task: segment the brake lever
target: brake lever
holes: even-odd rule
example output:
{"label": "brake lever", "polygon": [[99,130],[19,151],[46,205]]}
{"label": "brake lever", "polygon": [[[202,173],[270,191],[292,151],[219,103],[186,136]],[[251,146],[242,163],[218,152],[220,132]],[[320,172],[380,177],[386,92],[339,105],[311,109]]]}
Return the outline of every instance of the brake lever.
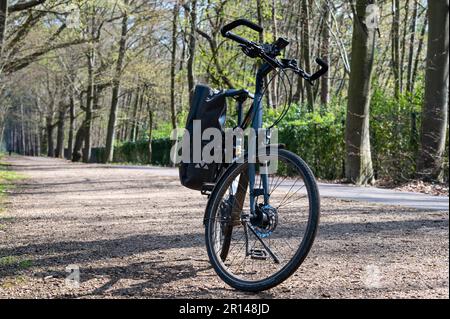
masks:
{"label": "brake lever", "polygon": [[259,53],[257,49],[253,47],[249,47],[249,46],[243,44],[239,44],[239,46],[245,55],[246,55],[251,58],[255,58],[258,57]]}

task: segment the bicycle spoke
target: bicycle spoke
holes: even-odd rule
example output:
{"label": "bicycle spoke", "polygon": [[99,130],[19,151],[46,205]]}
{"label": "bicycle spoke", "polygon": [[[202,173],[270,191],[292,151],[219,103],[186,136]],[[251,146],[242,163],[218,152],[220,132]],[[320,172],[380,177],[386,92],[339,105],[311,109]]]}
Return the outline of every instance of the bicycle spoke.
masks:
{"label": "bicycle spoke", "polygon": [[283,206],[283,204],[289,201],[289,199],[290,199],[297,194],[300,190],[304,188],[304,185],[301,187],[295,192],[290,196],[281,202],[277,208],[278,209]]}

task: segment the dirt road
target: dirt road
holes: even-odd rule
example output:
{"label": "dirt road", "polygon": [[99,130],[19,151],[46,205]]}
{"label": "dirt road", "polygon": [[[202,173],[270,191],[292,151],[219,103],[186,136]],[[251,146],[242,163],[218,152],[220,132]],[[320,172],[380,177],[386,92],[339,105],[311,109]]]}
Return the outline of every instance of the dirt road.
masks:
{"label": "dirt road", "polygon": [[[196,192],[183,189],[175,177],[158,174],[158,170],[78,164],[55,159],[14,157],[7,160],[14,170],[28,176],[9,195],[6,201],[7,210],[0,213],[0,298],[18,297],[137,298],[336,298],[429,298],[449,298],[449,245],[448,212],[418,210],[331,199],[324,199],[320,232],[310,255],[296,274],[281,286],[261,294],[244,294],[227,287],[215,274],[209,264],[204,246],[202,220],[206,199]],[[81,284],[78,288],[66,283],[66,266],[79,267]]]}

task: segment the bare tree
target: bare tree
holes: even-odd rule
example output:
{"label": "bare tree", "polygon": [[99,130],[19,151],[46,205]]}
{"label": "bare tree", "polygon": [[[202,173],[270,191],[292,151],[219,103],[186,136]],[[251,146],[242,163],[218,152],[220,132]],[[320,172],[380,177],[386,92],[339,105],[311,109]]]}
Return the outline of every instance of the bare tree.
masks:
{"label": "bare tree", "polygon": [[189,93],[189,99],[191,102],[194,92],[195,81],[194,76],[194,66],[196,46],[196,35],[195,35],[197,28],[197,0],[191,0],[189,4],[185,4],[184,7],[189,14],[190,27],[188,45],[188,50],[187,73]]}
{"label": "bare tree", "polygon": [[8,11],[8,0],[0,0],[0,60],[2,55],[3,49],[3,45],[6,28],[7,17]]}
{"label": "bare tree", "polygon": [[[172,24],[172,41],[171,60],[171,64],[170,77],[171,81],[170,88],[170,94],[171,102],[170,100],[171,108],[171,116],[172,128],[175,129],[177,128],[176,109],[175,81],[176,79],[176,68],[177,46],[178,25],[179,5],[178,0],[176,1],[173,7]],[[154,115],[150,111],[149,115]]]}
{"label": "bare tree", "polygon": [[[126,10],[123,15],[121,26],[121,31],[119,43],[118,56],[112,83],[112,91],[111,106],[110,110],[107,134],[106,141],[106,156],[105,161],[110,163],[113,159],[115,136],[119,97],[120,88],[122,71],[123,71],[124,58],[126,53],[127,46],[128,20],[128,15]],[[125,1],[125,4],[128,4],[128,1]]]}

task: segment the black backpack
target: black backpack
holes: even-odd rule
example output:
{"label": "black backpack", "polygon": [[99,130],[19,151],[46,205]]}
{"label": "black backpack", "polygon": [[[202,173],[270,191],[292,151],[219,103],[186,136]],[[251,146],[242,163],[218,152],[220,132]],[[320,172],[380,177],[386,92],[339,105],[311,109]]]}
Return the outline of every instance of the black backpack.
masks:
{"label": "black backpack", "polygon": [[[186,125],[186,129],[190,136],[190,163],[181,163],[179,167],[179,177],[182,185],[193,190],[201,190],[204,183],[214,183],[219,172],[221,163],[215,163],[209,164],[203,163],[193,163],[193,130],[194,120],[201,120],[201,130],[202,134],[207,128],[215,128],[219,129],[223,132],[226,116],[226,112],[227,108],[225,95],[223,91],[219,92],[203,85],[197,85],[191,102],[191,106]],[[206,140],[201,142],[202,149],[212,140]]]}

